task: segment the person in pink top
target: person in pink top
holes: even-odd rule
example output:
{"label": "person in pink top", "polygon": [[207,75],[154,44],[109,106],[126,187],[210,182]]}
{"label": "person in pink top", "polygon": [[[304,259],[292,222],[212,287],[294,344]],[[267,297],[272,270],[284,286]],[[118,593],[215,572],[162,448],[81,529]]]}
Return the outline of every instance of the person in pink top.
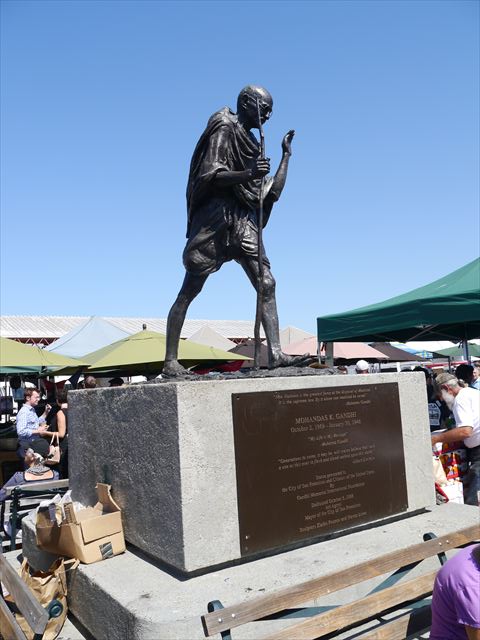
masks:
{"label": "person in pink top", "polygon": [[430,640],[480,640],[480,545],[476,544],[462,549],[443,566],[438,573],[435,581],[432,599],[432,624],[430,634]]}

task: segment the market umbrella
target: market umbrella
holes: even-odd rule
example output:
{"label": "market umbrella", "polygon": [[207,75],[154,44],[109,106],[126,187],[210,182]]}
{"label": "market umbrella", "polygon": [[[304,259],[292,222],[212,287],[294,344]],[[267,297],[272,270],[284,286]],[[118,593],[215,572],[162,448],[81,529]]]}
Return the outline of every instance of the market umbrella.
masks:
{"label": "market umbrella", "polygon": [[[243,363],[242,368],[251,368],[254,366],[255,348],[255,341],[252,339],[247,339],[244,343],[233,348],[230,352],[244,356],[248,359]],[[259,366],[262,368],[268,367],[269,361],[268,349],[265,343],[261,343],[260,348]]]}
{"label": "market umbrella", "polygon": [[[112,371],[122,372],[126,375],[146,375],[160,372],[164,364],[166,347],[166,336],[156,332],[144,330],[84,356],[84,360],[90,363],[89,372]],[[222,362],[246,359],[242,356],[185,340],[180,340],[179,347],[178,360],[184,367],[188,368],[203,362],[209,362],[213,361]]]}
{"label": "market umbrella", "polygon": [[[437,353],[443,356],[455,358],[459,357],[463,358],[464,352],[463,346],[457,346],[453,347],[440,350]],[[468,345],[468,349],[470,357],[480,358],[480,345],[469,341]]]}
{"label": "market umbrella", "polygon": [[377,342],[370,345],[370,346],[379,351],[389,358],[392,362],[403,362],[422,361],[424,358],[418,354],[410,351],[399,348],[388,343],[382,342]]}
{"label": "market umbrella", "polygon": [[296,327],[289,325],[280,331],[280,342],[282,350],[288,345],[299,342],[304,339],[313,337],[313,334],[305,331]]}
{"label": "market umbrella", "polygon": [[380,341],[449,340],[458,341],[480,337],[480,257],[461,268],[431,283],[393,298],[371,305],[342,313],[317,318],[318,340],[329,342],[360,340],[369,342]]}
{"label": "market umbrella", "polygon": [[49,352],[36,346],[27,345],[4,337],[0,337],[0,373],[16,373],[23,372],[27,373],[40,372],[47,368],[69,367],[77,369],[88,365],[85,361]]}
{"label": "market umbrella", "polygon": [[47,351],[75,358],[80,358],[86,353],[92,352],[130,335],[130,333],[122,330],[100,317],[92,316],[76,326],[70,331],[59,338],[46,347]]}
{"label": "market umbrella", "polygon": [[[376,360],[389,360],[388,356],[368,345],[360,342],[343,342],[341,343],[334,343],[334,358],[338,359],[353,360],[357,359]],[[311,337],[285,347],[284,352],[291,355],[302,355],[304,354],[317,355],[318,342],[316,337]]]}
{"label": "market umbrella", "polygon": [[205,325],[186,339],[188,341],[205,345],[226,351],[232,350],[237,344],[217,332],[208,325]]}

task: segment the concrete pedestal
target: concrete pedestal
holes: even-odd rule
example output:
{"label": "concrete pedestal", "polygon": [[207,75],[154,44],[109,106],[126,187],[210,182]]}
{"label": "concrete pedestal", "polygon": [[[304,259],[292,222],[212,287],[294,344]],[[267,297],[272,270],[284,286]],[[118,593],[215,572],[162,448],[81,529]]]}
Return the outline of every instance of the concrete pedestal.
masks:
{"label": "concrete pedestal", "polygon": [[[111,482],[115,499],[122,508],[126,539],[137,548],[183,572],[194,572],[237,560],[241,557],[232,412],[232,394],[338,387],[352,385],[398,383],[408,497],[407,512],[418,511],[435,503],[424,376],[420,373],[357,376],[320,376],[163,383],[80,391],[69,394],[69,425],[70,477],[74,499],[90,504],[95,503],[95,482]],[[385,407],[385,420],[390,409]]]}
{"label": "concrete pedestal", "polygon": [[[403,520],[261,559],[238,566],[229,567],[185,580],[180,580],[130,551],[99,563],[79,566],[69,586],[69,609],[97,640],[201,640],[204,636],[200,616],[207,612],[207,602],[218,599],[227,607],[350,567],[384,554],[422,542],[422,535],[429,531],[441,536],[478,524],[478,508],[450,503],[434,507],[426,513]],[[380,576],[359,585],[327,595],[304,605],[312,608],[277,619],[267,619],[234,629],[232,636],[238,640],[252,640],[275,633],[294,622],[292,615],[298,619],[362,597],[384,582],[386,576]],[[51,560],[36,549],[33,523],[26,518],[23,525],[23,552],[34,568],[45,569]],[[438,558],[433,557],[421,563],[405,579],[439,569]],[[356,637],[358,631],[351,631],[335,636],[339,639]],[[368,626],[377,626],[378,622],[374,621]]]}

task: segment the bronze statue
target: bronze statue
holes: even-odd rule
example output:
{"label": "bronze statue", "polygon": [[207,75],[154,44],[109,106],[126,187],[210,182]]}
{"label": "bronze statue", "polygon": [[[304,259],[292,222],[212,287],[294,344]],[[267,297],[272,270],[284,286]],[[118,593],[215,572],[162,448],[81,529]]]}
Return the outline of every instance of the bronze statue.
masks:
{"label": "bronze statue", "polygon": [[[258,247],[258,211],[261,199],[263,206],[263,225],[267,223],[274,203],[279,199],[285,185],[294,131],[290,130],[283,139],[281,161],[274,177],[266,177],[270,170],[270,159],[261,157],[259,143],[250,129],[261,127],[271,116],[273,103],[270,93],[262,87],[247,86],[238,94],[237,115],[227,107],[212,115],[195,149],[191,162],[187,190],[188,225],[187,230],[187,243],[183,253],[183,260],[186,272],[181,289],[168,315],[166,355],[163,372],[167,376],[185,375],[186,371],[177,361],[178,345],[188,306],[200,292],[208,276],[219,269],[225,261],[235,260],[242,266],[254,287],[258,290],[259,274],[263,270],[261,306],[261,319],[267,340],[270,368],[301,365],[306,363],[307,356],[294,357],[283,353],[280,346],[278,316],[275,295],[275,282],[262,244]],[[259,269],[259,249],[263,268]]]}

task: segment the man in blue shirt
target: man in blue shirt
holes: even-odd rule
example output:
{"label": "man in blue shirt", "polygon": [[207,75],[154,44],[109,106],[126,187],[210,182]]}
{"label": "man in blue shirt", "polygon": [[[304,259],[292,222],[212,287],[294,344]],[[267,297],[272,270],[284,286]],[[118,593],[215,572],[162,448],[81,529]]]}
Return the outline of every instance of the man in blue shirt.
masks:
{"label": "man in blue shirt", "polygon": [[26,388],[24,394],[25,402],[16,417],[16,427],[19,444],[18,453],[19,457],[24,458],[26,449],[28,448],[28,444],[42,435],[48,428],[45,420],[49,410],[49,405],[46,406],[44,414],[39,418],[36,413],[35,408],[38,404],[40,400],[40,393],[38,389],[34,388]]}

